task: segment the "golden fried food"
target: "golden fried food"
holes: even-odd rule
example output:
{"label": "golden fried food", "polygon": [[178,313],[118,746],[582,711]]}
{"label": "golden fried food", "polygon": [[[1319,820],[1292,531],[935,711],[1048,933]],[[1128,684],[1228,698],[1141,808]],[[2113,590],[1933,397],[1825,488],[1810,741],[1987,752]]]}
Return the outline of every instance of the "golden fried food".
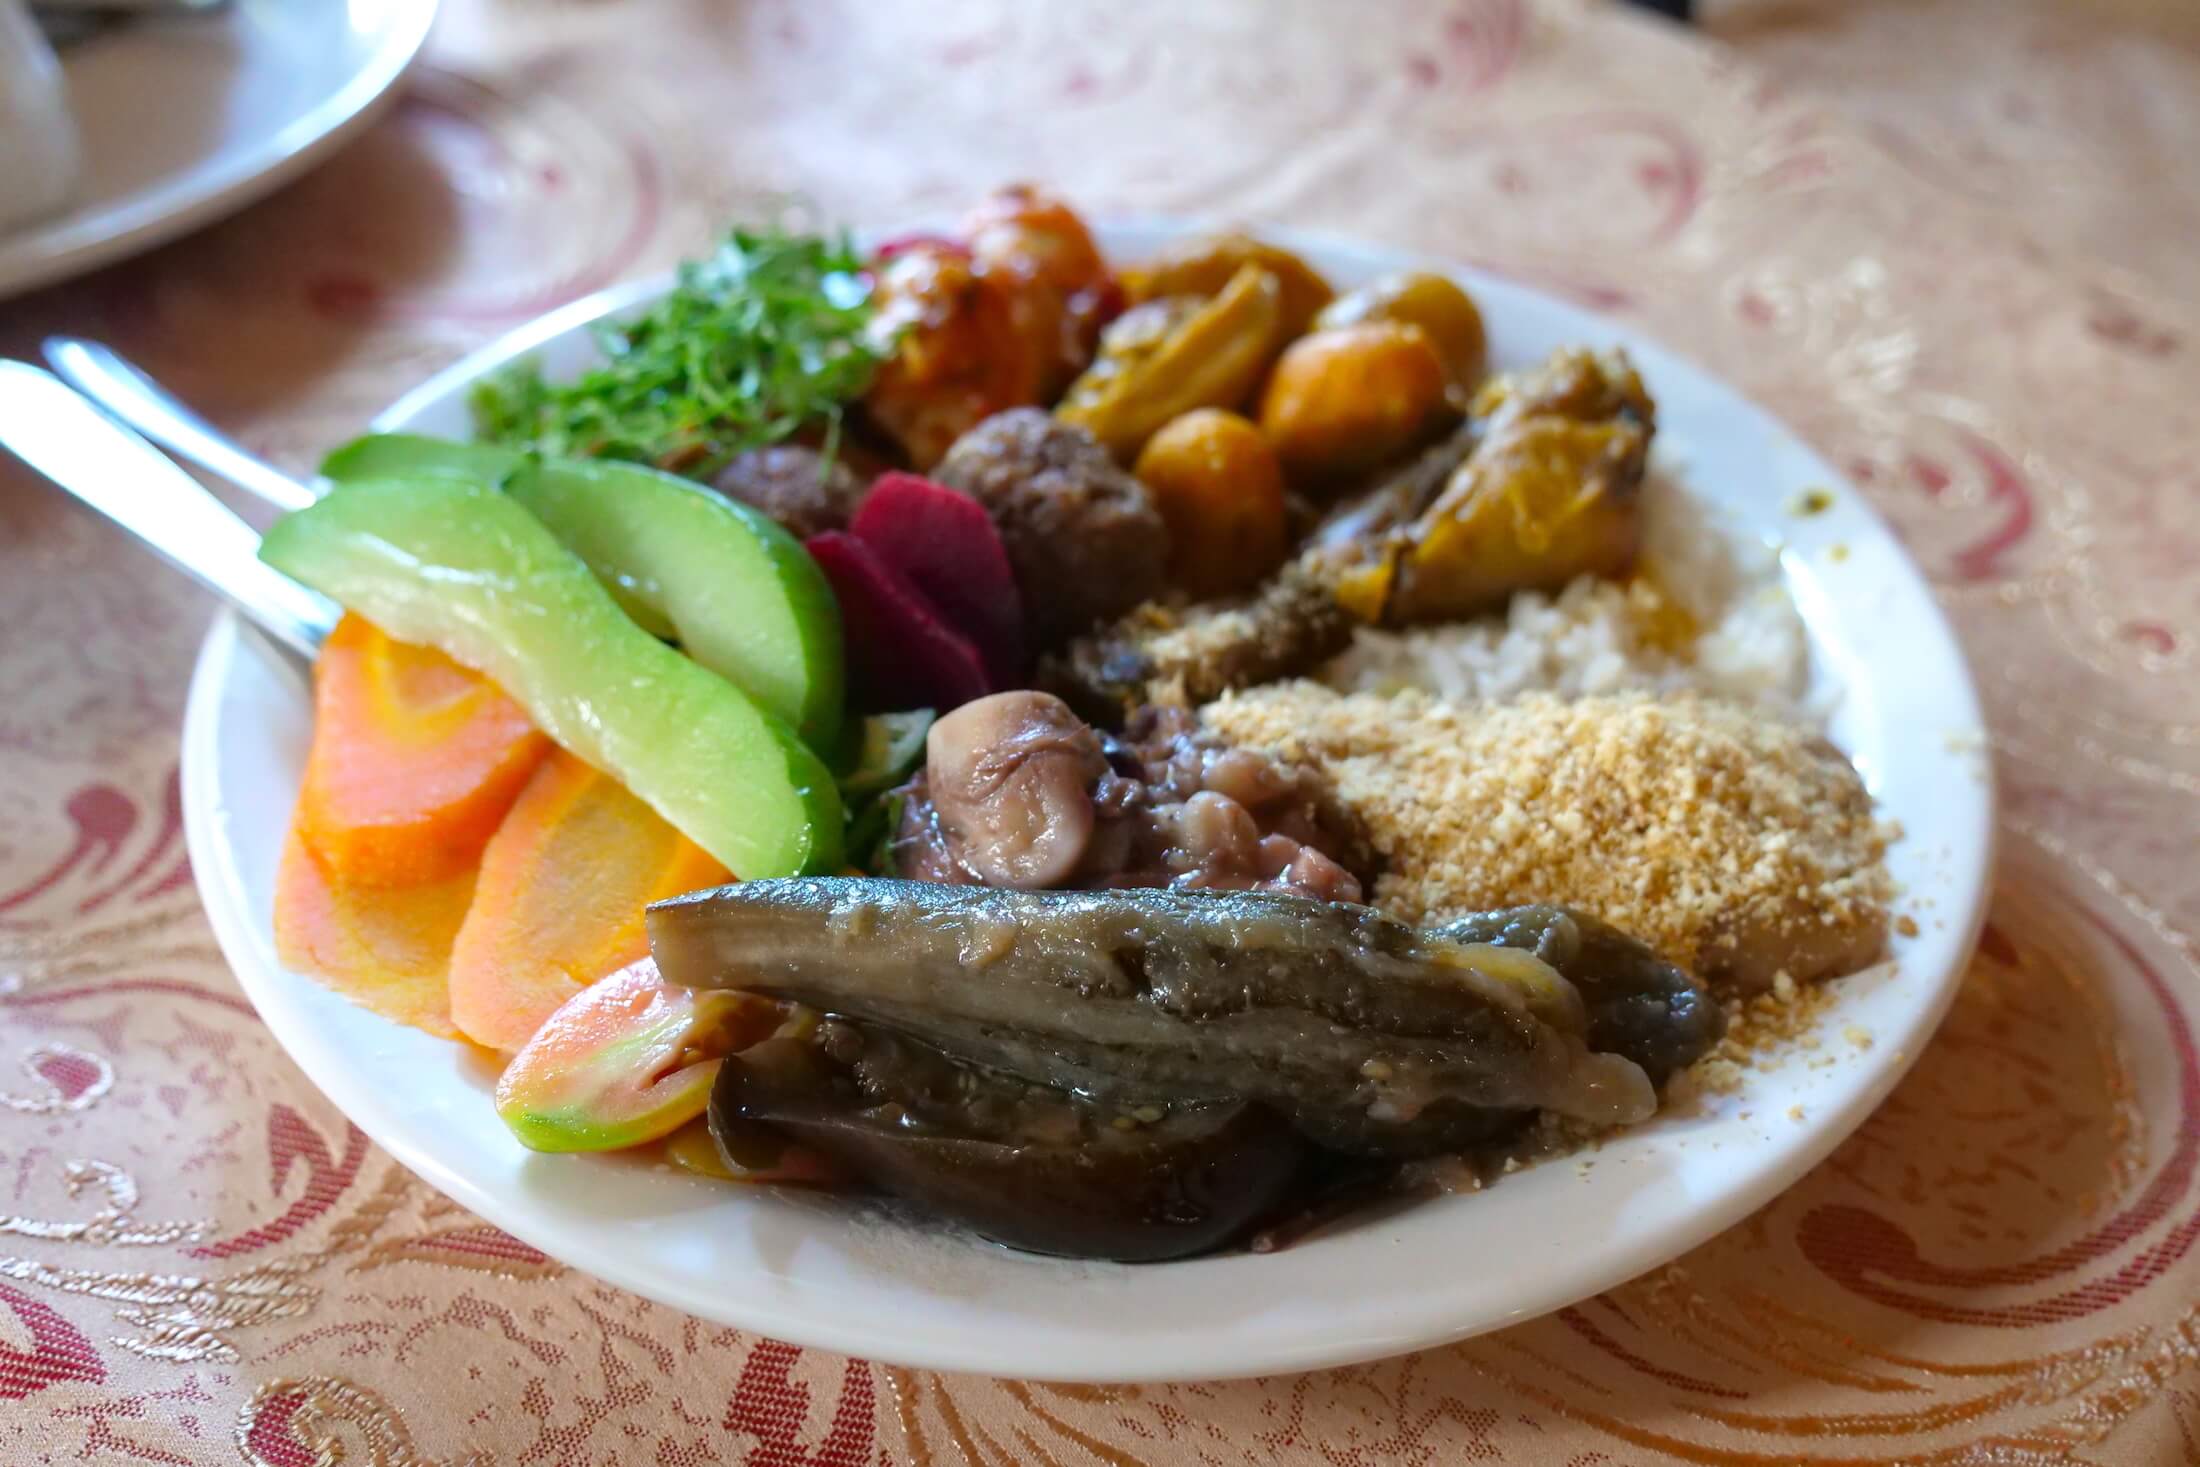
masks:
{"label": "golden fried food", "polygon": [[1275,455],[1262,433],[1246,417],[1221,409],[1203,407],[1173,419],[1150,439],[1136,461],[1135,475],[1149,490],[1170,534],[1169,580],[1198,599],[1245,591],[1278,567],[1287,552],[1288,526],[1283,476]]}
{"label": "golden fried food", "polygon": [[1246,402],[1283,343],[1282,289],[1276,276],[1259,266],[1246,265],[1212,299],[1175,295],[1135,306],[1106,328],[1095,363],[1073,383],[1056,411],[1057,416],[1092,433],[1121,463],[1132,463],[1150,436],[1172,418],[1201,407],[1235,408]]}
{"label": "golden fried food", "polygon": [[1361,549],[1339,583],[1338,596],[1357,616],[1390,624],[1460,619],[1485,611],[1524,589],[1552,590],[1583,574],[1622,577],[1632,565],[1640,540],[1640,493],[1654,421],[1654,408],[1625,353],[1562,349],[1537,369],[1492,380],[1474,402],[1480,441],[1428,507],[1410,524]]}
{"label": "golden fried food", "polygon": [[1059,197],[1026,183],[999,189],[982,200],[963,222],[973,259],[980,271],[1007,279],[1019,329],[1041,370],[1040,396],[1050,398],[1081,372],[1091,359],[1104,318],[1120,298],[1120,289],[1082,219]]}
{"label": "golden fried food", "polygon": [[1176,296],[1212,296],[1221,292],[1245,265],[1256,265],[1276,278],[1282,293],[1282,319],[1285,340],[1304,333],[1317,313],[1334,298],[1335,291],[1319,273],[1294,254],[1238,231],[1177,241],[1142,266],[1125,272],[1124,282],[1130,301],[1140,303]]}
{"label": "golden fried food", "polygon": [[1372,321],[1392,321],[1421,328],[1436,349],[1455,391],[1472,393],[1487,369],[1487,337],[1480,310],[1466,292],[1450,278],[1433,272],[1403,271],[1387,275],[1336,298],[1313,319],[1313,331],[1320,332]]}
{"label": "golden fried food", "polygon": [[1444,364],[1430,338],[1418,327],[1387,321],[1374,321],[1311,334],[1292,343],[1283,353],[1268,381],[1260,406],[1260,425],[1294,484],[1317,488],[1399,457],[1418,446],[1445,422],[1448,381]]}
{"label": "golden fried food", "polygon": [[862,402],[871,420],[898,444],[916,468],[930,468],[965,431],[1001,410],[1038,402],[1047,370],[1019,316],[1015,287],[1010,277],[981,270],[967,253],[950,243],[922,240],[901,249],[878,267],[872,328],[879,341],[895,343]]}

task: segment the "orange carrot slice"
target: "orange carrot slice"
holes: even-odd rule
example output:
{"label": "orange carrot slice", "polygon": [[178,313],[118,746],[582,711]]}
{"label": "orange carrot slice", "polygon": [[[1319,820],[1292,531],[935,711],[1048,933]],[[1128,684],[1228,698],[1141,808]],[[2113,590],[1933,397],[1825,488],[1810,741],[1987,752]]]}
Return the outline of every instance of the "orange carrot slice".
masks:
{"label": "orange carrot slice", "polygon": [[300,829],[329,873],[347,886],[410,887],[442,882],[469,870],[551,745],[521,708],[494,684],[432,649],[396,642],[359,616],[345,616],[326,643],[315,667],[315,726],[297,816]]}
{"label": "orange carrot slice", "polygon": [[557,1008],[594,981],[648,954],[642,911],[649,902],[730,880],[728,871],[612,778],[560,749],[540,767],[485,850],[472,907],[457,937],[450,964],[450,1008],[457,1027],[476,1043],[502,1050],[519,1050]]}
{"label": "orange carrot slice", "polygon": [[320,978],[331,988],[376,1013],[445,1038],[459,1037],[450,1015],[447,974],[451,949],[471,902],[475,881],[471,868],[433,882],[400,887],[363,887],[333,873],[293,827],[278,868],[273,921],[277,955],[288,968]]}

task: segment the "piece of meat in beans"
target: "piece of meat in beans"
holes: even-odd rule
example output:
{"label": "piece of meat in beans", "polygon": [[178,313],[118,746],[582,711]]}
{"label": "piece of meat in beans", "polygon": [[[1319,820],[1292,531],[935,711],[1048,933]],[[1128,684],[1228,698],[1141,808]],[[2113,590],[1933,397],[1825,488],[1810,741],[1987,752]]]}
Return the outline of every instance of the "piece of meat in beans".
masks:
{"label": "piece of meat in beans", "polygon": [[935,726],[924,771],[908,786],[893,856],[896,874],[916,879],[1025,888],[1139,886],[1276,891],[1326,900],[1359,901],[1362,879],[1329,852],[1354,852],[1357,844],[1325,820],[1310,778],[1259,753],[1230,747],[1202,729],[1181,709],[1143,709],[1124,738],[1099,737],[1050,694],[1016,691],[966,705]]}

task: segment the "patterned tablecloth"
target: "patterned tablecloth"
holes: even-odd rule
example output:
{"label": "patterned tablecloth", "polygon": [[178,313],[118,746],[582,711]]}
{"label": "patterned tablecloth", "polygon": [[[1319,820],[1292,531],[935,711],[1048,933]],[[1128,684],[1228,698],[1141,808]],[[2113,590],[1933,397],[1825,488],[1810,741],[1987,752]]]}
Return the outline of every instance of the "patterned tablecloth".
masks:
{"label": "patterned tablecloth", "polygon": [[2005,798],[2005,871],[1981,952],[1950,1020],[1895,1097],[1827,1163],[1756,1217],[1670,1266],[1581,1306],[1454,1348],[1326,1374],[1212,1385],[1104,1390],[937,1376],[832,1357],[706,1325],[581,1277],[456,1209],[368,1144],[279,1052],[225,971],[198,909],[178,833],[175,728],[207,601],[11,467],[0,480],[0,1462],[519,1464],[1391,1463],[2163,1462],[2200,1460],[2200,978],[2186,934],[2200,921],[2200,417],[2191,143],[2200,133],[2200,45],[2176,4],[1727,0],[1701,34],[1562,0],[868,5],[849,0],[455,0],[403,102],[328,167],[227,225],[105,275],[0,307],[0,349],[21,354],[56,327],[108,337],[264,451],[299,464],[460,349],[596,286],[666,265],[733,213],[794,190],[861,224],[951,213],[995,181],[1049,179],[1093,211],[1193,211],[1349,233],[1469,260],[1642,324],[1764,400],[1853,475],[1895,521],[1963,630],[1990,707]]}

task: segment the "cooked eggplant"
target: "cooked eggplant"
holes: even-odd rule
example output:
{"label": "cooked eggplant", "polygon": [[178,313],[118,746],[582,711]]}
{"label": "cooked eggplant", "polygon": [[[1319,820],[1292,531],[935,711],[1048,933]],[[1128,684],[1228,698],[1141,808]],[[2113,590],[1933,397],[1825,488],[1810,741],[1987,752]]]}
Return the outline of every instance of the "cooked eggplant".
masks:
{"label": "cooked eggplant", "polygon": [[1655,1085],[1708,1052],[1725,1034],[1725,1016],[1704,985],[1677,967],[1659,959],[1645,943],[1591,916],[1552,905],[1531,905],[1468,916],[1436,929],[1440,936],[1463,943],[1487,943],[1528,951],[1566,976],[1583,998],[1587,1021],[1586,1040],[1593,1050],[1624,1055],[1637,1063]]}
{"label": "cooked eggplant", "polygon": [[713,1132],[736,1157],[746,1156],[759,1123],[830,1159],[870,1185],[965,1223],[998,1242],[1036,1252],[1127,1261],[1157,1261],[1202,1252],[1222,1244],[1276,1208],[1301,1172],[1308,1150],[1284,1120],[1263,1108],[1237,1101],[1119,1109],[978,1068],[891,1029],[831,1018],[803,1037],[773,1038],[726,1061],[708,1111]]}
{"label": "cooked eggplant", "polygon": [[[1164,888],[1026,892],[866,878],[808,878],[748,882],[658,903],[648,912],[652,944],[664,975],[687,986],[739,988],[907,1033],[970,1064],[1122,1106],[1251,1101],[1274,1107],[1317,1144],[1361,1155],[1421,1155],[1481,1139],[1519,1113],[1542,1108],[1597,1124],[1639,1121],[1655,1111],[1656,1094],[1641,1064],[1621,1053],[1594,1053],[1582,992],[1526,942],[1502,944],[1413,929],[1365,907],[1262,892],[1190,892]],[[1534,941],[1574,963],[1594,992],[1646,990],[1639,975],[1607,983],[1584,970],[1602,949],[1546,932]],[[1680,1039],[1656,1053],[1683,1052],[1695,1039]],[[1668,1004],[1673,1025],[1693,1010]],[[1691,985],[1677,970],[1663,982]]]}

